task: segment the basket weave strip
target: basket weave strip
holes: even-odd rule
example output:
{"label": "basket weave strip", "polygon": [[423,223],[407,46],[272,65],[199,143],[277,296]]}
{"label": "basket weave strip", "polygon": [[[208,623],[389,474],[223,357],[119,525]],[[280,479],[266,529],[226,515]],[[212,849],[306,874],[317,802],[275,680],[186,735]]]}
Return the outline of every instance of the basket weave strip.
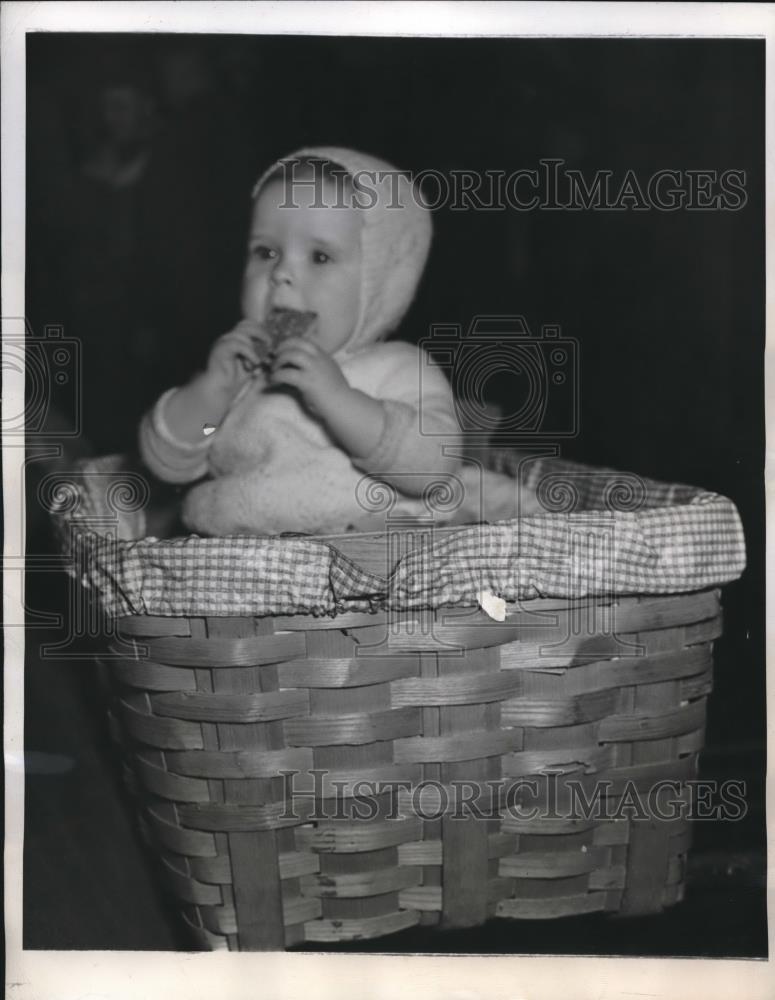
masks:
{"label": "basket weave strip", "polygon": [[[602,599],[573,604],[555,600],[511,607],[502,626],[473,609],[441,610],[430,616],[324,622],[267,618],[174,620],[137,617],[122,621],[112,667],[125,745],[146,820],[189,924],[203,948],[260,949],[381,936],[416,925],[471,926],[494,916],[535,919],[591,912],[652,913],[681,898],[690,831],[686,816],[638,816],[634,794],[647,798],[658,782],[670,782],[674,808],[689,801],[686,782],[696,775],[711,677],[712,643],[721,630],[719,593],[708,591],[679,597]],[[469,812],[457,816],[455,795],[462,788]],[[591,809],[578,816],[579,799]]]}

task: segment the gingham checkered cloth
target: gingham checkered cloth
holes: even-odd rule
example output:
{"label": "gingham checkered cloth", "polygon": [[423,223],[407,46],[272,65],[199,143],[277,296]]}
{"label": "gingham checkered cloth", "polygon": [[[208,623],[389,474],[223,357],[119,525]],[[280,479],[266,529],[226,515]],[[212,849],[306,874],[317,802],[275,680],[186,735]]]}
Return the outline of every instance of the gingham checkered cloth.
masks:
{"label": "gingham checkered cloth", "polygon": [[[54,496],[51,506],[74,575],[97,592],[104,610],[111,617],[131,614],[193,616],[334,615],[341,612],[384,609],[413,610],[453,605],[476,606],[479,593],[486,590],[511,602],[538,597],[577,598],[598,595],[634,595],[691,592],[737,579],[745,567],[745,541],[739,515],[731,500],[689,486],[664,484],[621,473],[548,458],[531,464],[527,480],[536,488],[545,512],[498,523],[467,526],[446,533],[418,532],[419,544],[399,561],[388,579],[363,570],[330,545],[311,537],[137,538],[143,531],[142,498],[115,457],[85,463]],[[516,472],[516,458],[508,454],[494,457],[501,470]]]}

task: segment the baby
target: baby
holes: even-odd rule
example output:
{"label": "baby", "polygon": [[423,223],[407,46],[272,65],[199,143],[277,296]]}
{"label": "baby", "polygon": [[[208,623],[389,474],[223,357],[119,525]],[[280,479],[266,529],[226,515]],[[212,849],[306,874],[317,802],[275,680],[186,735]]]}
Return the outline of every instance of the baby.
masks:
{"label": "baby", "polygon": [[[419,349],[404,342],[380,343],[397,326],[411,303],[431,242],[431,218],[389,164],[350,149],[303,149],[269,169],[257,183],[242,290],[242,322],[213,345],[206,368],[184,386],[167,391],[141,423],[140,448],[143,461],[162,480],[175,483],[197,482],[185,497],[182,515],[188,529],[203,535],[271,534],[285,532],[333,533],[372,526],[362,504],[364,476],[393,484],[401,495],[401,513],[423,512],[421,495],[431,481],[459,469],[458,447],[460,435],[449,385],[441,372],[426,363]],[[358,183],[358,174],[368,178],[368,189]]]}

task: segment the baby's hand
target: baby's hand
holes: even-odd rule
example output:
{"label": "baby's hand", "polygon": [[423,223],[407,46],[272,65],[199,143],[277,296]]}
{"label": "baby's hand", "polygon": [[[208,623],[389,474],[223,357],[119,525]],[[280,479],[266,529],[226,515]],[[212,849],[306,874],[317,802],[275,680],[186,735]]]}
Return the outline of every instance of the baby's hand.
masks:
{"label": "baby's hand", "polygon": [[336,361],[312,341],[299,337],[291,337],[281,343],[276,351],[269,376],[269,384],[291,386],[297,389],[310,411],[315,415],[325,420],[341,396],[342,390],[349,390],[349,384]]}
{"label": "baby's hand", "polygon": [[219,338],[215,343],[209,355],[205,376],[210,385],[219,392],[234,396],[244,383],[252,378],[258,373],[271,348],[271,343],[267,334],[259,324],[251,320],[243,319],[233,330]]}

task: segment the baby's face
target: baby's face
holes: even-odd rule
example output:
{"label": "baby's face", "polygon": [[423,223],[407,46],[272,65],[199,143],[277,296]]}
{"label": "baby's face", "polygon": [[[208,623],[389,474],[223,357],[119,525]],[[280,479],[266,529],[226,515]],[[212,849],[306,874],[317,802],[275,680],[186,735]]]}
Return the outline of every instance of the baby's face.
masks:
{"label": "baby's face", "polygon": [[[292,192],[278,179],[263,189],[254,206],[242,290],[242,308],[245,317],[262,323],[274,307],[316,312],[317,318],[310,335],[326,353],[333,354],[347,343],[354,331],[359,311],[361,256],[361,219],[359,211],[352,207],[336,207],[336,189],[333,184],[323,185],[323,200],[328,207],[313,207],[317,191],[310,185],[296,184]],[[279,207],[294,200],[296,207]]]}

